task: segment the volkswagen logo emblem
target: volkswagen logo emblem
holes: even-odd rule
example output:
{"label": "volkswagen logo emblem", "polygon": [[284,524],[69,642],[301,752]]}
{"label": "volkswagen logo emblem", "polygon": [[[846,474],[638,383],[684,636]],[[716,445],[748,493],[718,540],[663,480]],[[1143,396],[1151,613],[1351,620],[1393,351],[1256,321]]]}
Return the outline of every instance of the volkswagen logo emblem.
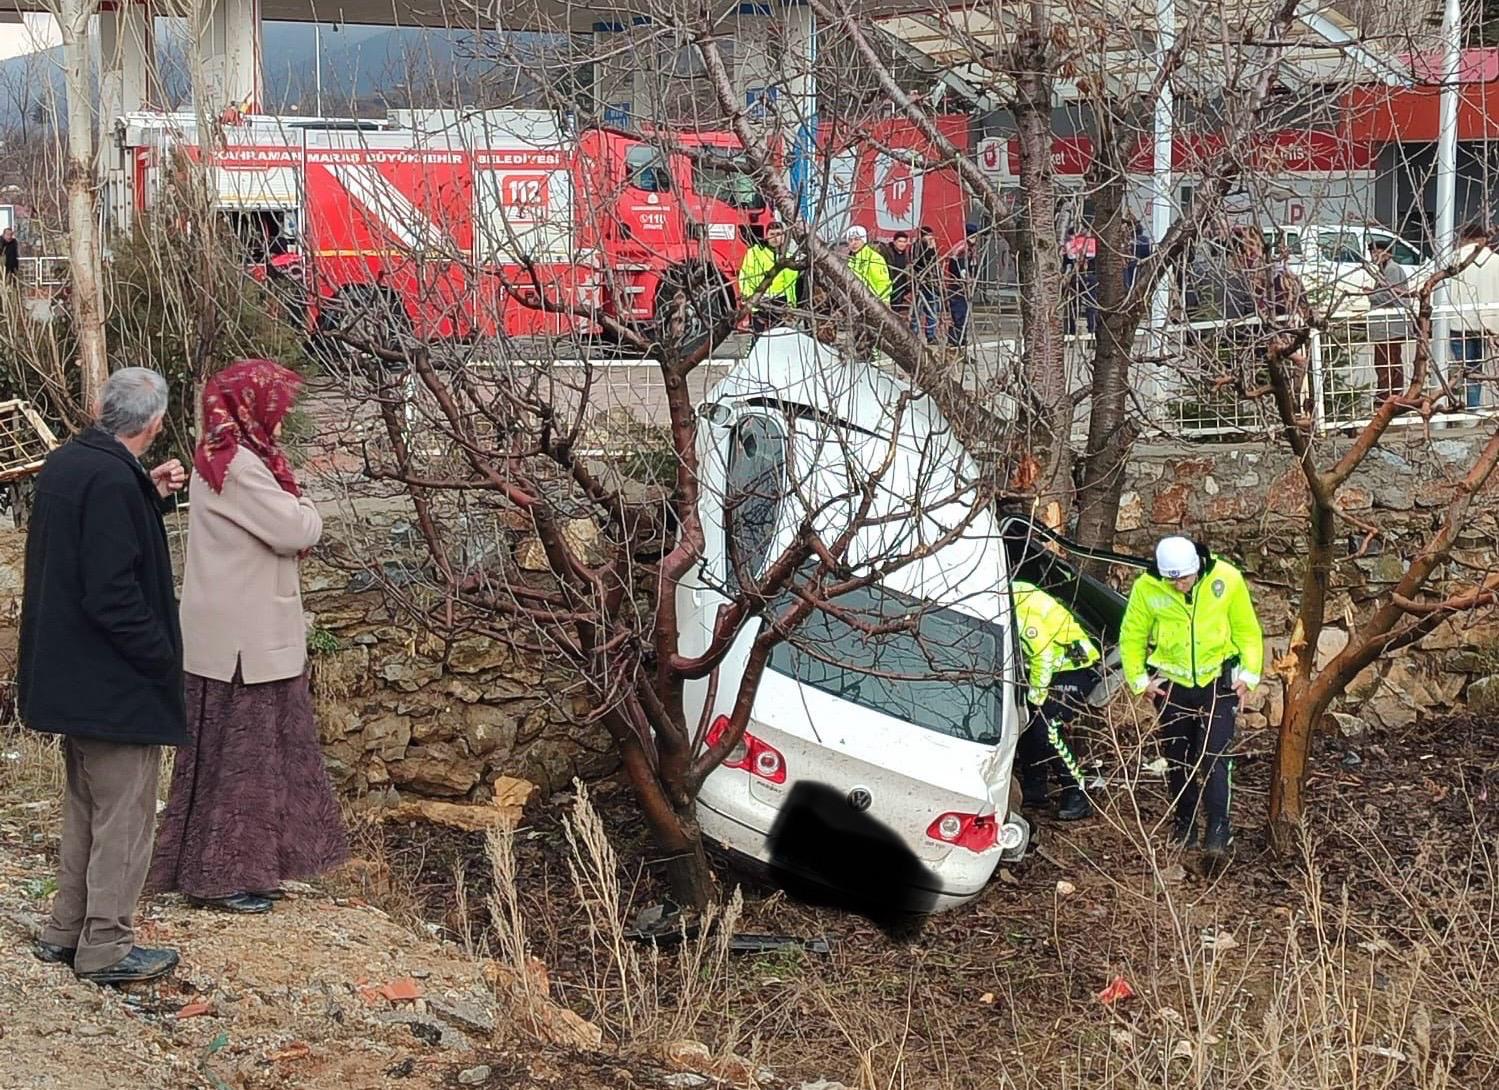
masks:
{"label": "volkswagen logo emblem", "polygon": [[854,811],[859,812],[867,811],[872,803],[872,794],[866,787],[856,786],[848,792],[847,799],[848,804]]}

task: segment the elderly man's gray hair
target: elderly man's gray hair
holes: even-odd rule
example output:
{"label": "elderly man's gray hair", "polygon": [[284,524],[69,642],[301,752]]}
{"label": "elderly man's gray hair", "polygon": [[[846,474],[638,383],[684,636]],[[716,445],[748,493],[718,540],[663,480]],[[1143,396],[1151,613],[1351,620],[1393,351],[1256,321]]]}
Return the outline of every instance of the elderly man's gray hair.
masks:
{"label": "elderly man's gray hair", "polygon": [[133,436],[145,431],[156,418],[164,414],[168,405],[168,389],[166,381],[160,373],[141,367],[127,367],[112,372],[104,384],[100,400],[99,426],[117,437]]}

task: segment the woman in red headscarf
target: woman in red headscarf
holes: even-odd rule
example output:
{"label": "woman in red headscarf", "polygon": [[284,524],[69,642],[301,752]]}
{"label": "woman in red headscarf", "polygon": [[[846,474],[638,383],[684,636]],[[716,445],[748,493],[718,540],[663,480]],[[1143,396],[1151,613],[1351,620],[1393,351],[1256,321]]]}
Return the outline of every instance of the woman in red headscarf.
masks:
{"label": "woman in red headscarf", "polygon": [[347,837],[323,762],[306,671],[306,630],[299,586],[298,558],[319,540],[323,524],[278,443],[281,429],[302,382],[298,374],[269,360],[239,360],[208,380],[203,394],[203,433],[195,453],[181,610],[190,742],[177,750],[170,798],[159,833],[148,886],[156,891],[179,890],[196,903],[234,913],[268,912],[284,881],[319,874],[347,859]]}

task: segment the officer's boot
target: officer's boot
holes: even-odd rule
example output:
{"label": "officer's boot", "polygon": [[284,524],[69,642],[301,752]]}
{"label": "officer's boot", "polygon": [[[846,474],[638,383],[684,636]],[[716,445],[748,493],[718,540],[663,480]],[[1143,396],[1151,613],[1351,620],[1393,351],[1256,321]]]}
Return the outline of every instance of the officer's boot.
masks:
{"label": "officer's boot", "polygon": [[1203,856],[1211,860],[1221,860],[1227,858],[1231,852],[1233,836],[1231,826],[1227,819],[1209,820],[1203,844]]}
{"label": "officer's boot", "polygon": [[1177,790],[1177,801],[1171,837],[1171,842],[1184,850],[1195,848],[1198,843],[1198,816],[1199,794],[1197,785],[1183,776],[1181,785]]}
{"label": "officer's boot", "polygon": [[1072,821],[1085,819],[1093,815],[1094,808],[1084,792],[1079,786],[1074,785],[1064,788],[1059,797],[1058,819],[1062,821]]}

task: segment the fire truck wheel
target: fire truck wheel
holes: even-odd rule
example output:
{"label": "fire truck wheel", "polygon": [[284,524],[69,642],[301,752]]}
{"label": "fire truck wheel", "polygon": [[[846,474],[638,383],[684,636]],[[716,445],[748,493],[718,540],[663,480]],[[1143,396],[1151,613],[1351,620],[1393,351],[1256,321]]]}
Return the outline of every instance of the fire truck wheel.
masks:
{"label": "fire truck wheel", "polygon": [[693,263],[673,266],[662,273],[655,295],[651,331],[653,353],[684,355],[696,351],[730,315],[735,307],[732,290],[717,269],[708,264]]}

